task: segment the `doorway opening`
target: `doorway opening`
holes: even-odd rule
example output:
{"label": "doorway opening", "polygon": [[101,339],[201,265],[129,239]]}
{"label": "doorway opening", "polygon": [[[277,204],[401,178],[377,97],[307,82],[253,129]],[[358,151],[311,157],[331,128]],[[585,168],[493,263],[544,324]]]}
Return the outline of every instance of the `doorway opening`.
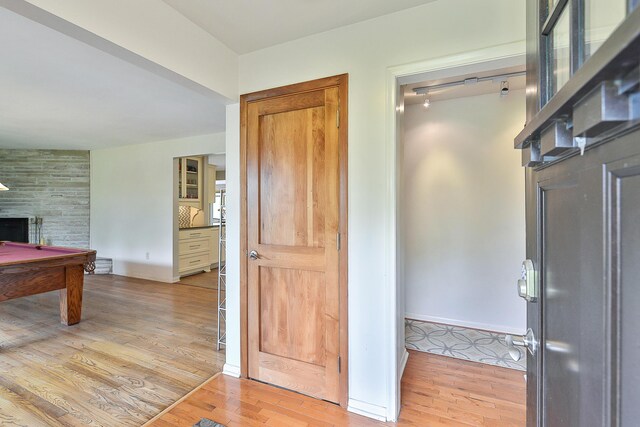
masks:
{"label": "doorway opening", "polygon": [[224,240],[224,220],[222,216],[226,191],[226,162],[224,153],[186,156],[174,159],[174,171],[176,191],[173,207],[177,210],[174,230],[178,238],[178,244],[174,246],[174,256],[177,260],[174,264],[174,275],[179,279],[178,284],[217,289],[219,268],[226,261],[226,248]]}
{"label": "doorway opening", "polygon": [[525,77],[523,67],[512,67],[433,80],[427,80],[403,86],[404,106],[400,216],[405,291],[406,343],[408,348],[505,367],[525,370],[524,360],[513,361],[503,338],[507,333],[522,333],[526,328],[526,305],[512,287],[525,253],[524,175],[519,163],[519,154],[509,143],[525,121]]}
{"label": "doorway opening", "polygon": [[212,292],[212,297],[216,302],[217,313],[216,326],[216,350],[219,351],[226,346],[226,229],[226,157],[224,152],[215,154],[195,155],[174,158],[174,204],[173,208],[174,222],[174,280],[178,285],[204,288]]}
{"label": "doorway opening", "polygon": [[481,363],[489,369],[510,369],[511,374],[519,383],[519,392],[524,403],[524,351],[518,362],[512,359],[505,341],[506,334],[522,334],[526,328],[526,304],[518,297],[515,286],[525,254],[525,214],[524,175],[520,166],[520,153],[513,149],[513,138],[525,123],[525,96],[524,57],[520,55],[501,56],[500,59],[471,62],[466,57],[444,67],[431,67],[395,70],[395,109],[392,129],[395,142],[395,212],[392,224],[395,257],[391,269],[395,269],[396,355],[399,388],[407,357],[407,350],[427,353],[436,360],[446,357]]}

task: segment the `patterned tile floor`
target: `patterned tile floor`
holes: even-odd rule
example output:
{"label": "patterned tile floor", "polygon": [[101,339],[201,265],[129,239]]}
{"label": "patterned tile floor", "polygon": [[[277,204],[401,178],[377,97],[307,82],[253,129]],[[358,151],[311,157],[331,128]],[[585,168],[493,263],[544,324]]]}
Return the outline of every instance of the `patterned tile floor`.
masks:
{"label": "patterned tile floor", "polygon": [[193,427],[225,427],[225,426],[221,424],[211,420],[207,418],[202,418],[199,422],[193,425]]}
{"label": "patterned tile floor", "polygon": [[522,358],[517,362],[512,359],[508,352],[505,342],[505,334],[461,327],[407,319],[405,323],[405,340],[407,348],[472,361],[526,371],[526,357],[520,348]]}

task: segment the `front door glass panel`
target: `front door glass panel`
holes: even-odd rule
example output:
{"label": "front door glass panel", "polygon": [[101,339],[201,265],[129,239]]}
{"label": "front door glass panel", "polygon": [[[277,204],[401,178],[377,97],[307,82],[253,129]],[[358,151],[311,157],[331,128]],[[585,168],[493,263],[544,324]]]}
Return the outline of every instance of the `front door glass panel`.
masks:
{"label": "front door glass panel", "polygon": [[624,19],[626,15],[626,0],[585,0],[584,6],[585,42],[584,50],[585,60],[592,56],[595,51],[597,51],[607,38]]}
{"label": "front door glass panel", "polygon": [[569,79],[571,75],[570,18],[569,8],[565,7],[550,35],[551,39],[551,45],[549,67],[549,83],[550,97],[557,93],[559,89],[563,87]]}

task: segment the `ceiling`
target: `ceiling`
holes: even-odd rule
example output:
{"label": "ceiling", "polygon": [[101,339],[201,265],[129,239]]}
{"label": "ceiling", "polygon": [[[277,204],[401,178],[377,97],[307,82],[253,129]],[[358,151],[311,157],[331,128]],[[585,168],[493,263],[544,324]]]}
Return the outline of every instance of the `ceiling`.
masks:
{"label": "ceiling", "polygon": [[225,107],[218,98],[185,87],[5,9],[0,7],[0,148],[93,149],[191,136],[223,131],[225,124]]}
{"label": "ceiling", "polygon": [[374,18],[434,1],[435,0],[232,0],[163,0],[191,21],[212,35],[238,54],[243,54],[296,39]]}
{"label": "ceiling", "polygon": [[[430,102],[434,102],[458,98],[482,95],[494,93],[497,96],[499,96],[502,80],[508,81],[510,90],[520,90],[526,88],[526,79],[524,75],[520,75],[513,77],[501,77],[486,81],[481,81],[474,84],[465,84],[430,90],[427,96]],[[403,86],[405,105],[412,105],[424,103],[425,95],[417,95],[413,90],[414,88],[438,85],[460,81],[475,77],[480,78],[489,77],[518,72],[524,72],[524,67],[519,66],[479,73],[469,74],[443,79],[424,81]]]}
{"label": "ceiling", "polygon": [[[225,104],[219,95],[207,90],[196,89],[102,50],[4,8],[0,8],[0,148],[63,149],[78,149],[89,150],[194,136],[225,131]],[[424,4],[435,0],[233,0],[163,0],[178,12],[226,44],[237,53],[243,53]]]}

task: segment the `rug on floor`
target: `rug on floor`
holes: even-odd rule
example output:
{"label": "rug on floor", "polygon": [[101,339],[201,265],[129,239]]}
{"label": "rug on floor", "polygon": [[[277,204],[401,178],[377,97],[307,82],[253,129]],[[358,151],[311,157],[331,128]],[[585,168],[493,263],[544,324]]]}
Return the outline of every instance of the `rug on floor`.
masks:
{"label": "rug on floor", "polygon": [[512,359],[505,344],[505,334],[454,326],[407,319],[405,323],[405,340],[406,348],[477,362],[526,371],[526,358],[522,349],[518,349],[523,357],[517,362]]}
{"label": "rug on floor", "polygon": [[211,420],[206,418],[202,418],[199,422],[193,425],[193,427],[225,427],[224,425]]}

